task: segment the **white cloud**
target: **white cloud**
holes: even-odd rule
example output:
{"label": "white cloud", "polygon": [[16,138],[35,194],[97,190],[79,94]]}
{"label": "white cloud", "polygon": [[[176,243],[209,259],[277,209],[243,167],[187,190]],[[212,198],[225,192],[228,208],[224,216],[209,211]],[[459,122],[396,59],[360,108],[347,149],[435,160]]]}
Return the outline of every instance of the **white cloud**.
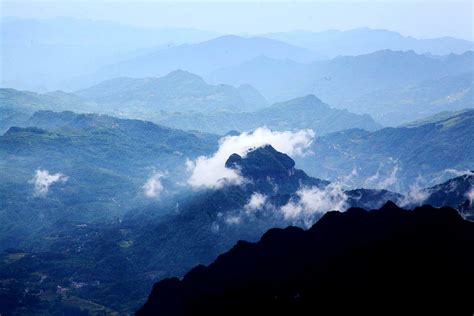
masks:
{"label": "white cloud", "polygon": [[282,132],[272,131],[265,127],[261,127],[250,133],[243,133],[237,136],[227,136],[220,139],[218,150],[211,156],[200,156],[194,161],[187,161],[186,166],[192,173],[187,183],[194,188],[219,188],[227,184],[241,184],[244,180],[236,170],[226,168],[225,163],[230,155],[234,153],[245,156],[250,149],[270,144],[278,151],[291,155],[304,155],[307,149],[310,145],[314,137],[314,133],[312,130],[286,131]]}
{"label": "white cloud", "polygon": [[226,224],[231,225],[236,225],[240,224],[241,220],[241,217],[236,215],[230,215],[225,218],[225,220]]}
{"label": "white cloud", "polygon": [[66,182],[69,178],[61,173],[50,174],[48,170],[37,169],[33,178],[28,182],[34,184],[34,194],[37,196],[45,196],[48,194],[49,188],[51,185],[57,182]]}
{"label": "white cloud", "polygon": [[450,169],[447,169],[443,170],[443,173],[450,174],[454,176],[454,177],[458,177],[464,175],[474,175],[474,172],[470,171],[472,170],[464,170]]}
{"label": "white cloud", "polygon": [[434,185],[445,182],[452,178],[461,176],[466,175],[470,176],[474,175],[474,173],[470,170],[461,170],[450,168],[446,169],[442,171],[437,173],[435,177],[433,177],[429,183],[429,185]]}
{"label": "white cloud", "polygon": [[142,188],[143,188],[145,196],[149,198],[158,198],[164,189],[164,188],[161,182],[161,178],[165,175],[163,173],[159,172],[154,172],[148,179],[145,183]]}
{"label": "white cloud", "polygon": [[381,165],[375,174],[367,178],[364,182],[364,187],[369,187],[377,189],[389,189],[394,187],[394,186],[398,188],[397,183],[398,185],[398,177],[397,175],[400,169],[397,163],[392,168],[392,169],[388,171],[388,176],[382,177],[381,171],[382,167]]}
{"label": "white cloud", "polygon": [[420,205],[428,198],[430,194],[428,190],[424,189],[417,183],[413,184],[415,185],[411,185],[409,190],[404,196],[400,204],[402,207],[405,206]]}
{"label": "white cloud", "polygon": [[344,211],[347,207],[347,196],[340,185],[332,183],[322,189],[315,187],[304,187],[296,192],[298,198],[290,200],[287,204],[281,207],[281,211],[286,219],[298,221],[298,220],[302,220],[306,226],[310,226],[313,223],[314,215],[325,213],[332,210],[337,210]]}
{"label": "white cloud", "polygon": [[473,206],[474,198],[474,187],[472,187],[466,194],[467,199],[469,200],[469,207],[472,207]]}
{"label": "white cloud", "polygon": [[248,212],[254,211],[257,210],[262,209],[267,199],[267,196],[263,194],[256,192],[254,192],[251,196],[248,202],[244,207],[244,209]]}

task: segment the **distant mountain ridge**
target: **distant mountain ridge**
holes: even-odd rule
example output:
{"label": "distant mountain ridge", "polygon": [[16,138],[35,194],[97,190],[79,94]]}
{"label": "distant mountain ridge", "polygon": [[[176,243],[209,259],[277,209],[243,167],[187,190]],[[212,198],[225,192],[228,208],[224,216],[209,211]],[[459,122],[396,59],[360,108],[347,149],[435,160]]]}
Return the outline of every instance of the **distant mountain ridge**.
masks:
{"label": "distant mountain ridge", "polygon": [[[316,95],[327,102],[337,107],[349,107],[351,101],[372,92],[387,89],[397,89],[429,80],[439,79],[443,77],[460,75],[474,68],[474,51],[467,51],[462,54],[452,54],[441,57],[437,56],[419,55],[412,51],[400,51],[382,50],[367,54],[356,56],[342,56],[326,61],[318,61],[307,64],[280,61],[267,57],[247,61],[239,65],[220,69],[206,76],[210,82],[219,82],[236,85],[244,83],[250,84],[256,88],[269,100],[275,102],[311,93]],[[287,74],[276,76],[273,74]]]}
{"label": "distant mountain ridge", "polygon": [[5,119],[0,121],[0,132],[5,131],[11,126],[25,126],[28,113],[32,114],[38,110],[50,110],[61,111],[71,107],[75,112],[86,113],[92,112],[151,121],[164,126],[186,130],[195,130],[223,135],[232,130],[243,132],[250,131],[263,126],[276,130],[312,129],[319,135],[351,128],[361,128],[372,131],[381,127],[370,116],[355,114],[345,110],[332,108],[313,95],[306,96],[271,105],[252,86],[243,85],[236,88],[225,85],[209,85],[199,76],[183,71],[175,71],[162,78],[121,78],[113,79],[74,94],[60,91],[44,94],[8,89],[0,89],[0,98],[3,102],[1,108],[7,115]]}
{"label": "distant mountain ridge", "polygon": [[79,96],[98,103],[107,107],[111,107],[121,112],[134,112],[168,111],[175,112],[206,112],[224,110],[237,112],[254,110],[267,106],[267,101],[255,89],[248,85],[237,88],[227,85],[209,85],[200,77],[187,71],[175,70],[163,77],[157,78],[119,78],[108,80],[86,89],[74,92]]}
{"label": "distant mountain ridge", "polygon": [[474,50],[474,42],[466,40],[449,37],[444,37],[425,39],[420,39],[409,36],[404,36],[396,32],[382,29],[360,28],[345,31],[333,30],[329,30],[321,32],[299,31],[272,33],[263,34],[262,36],[278,40],[317,51],[323,55],[330,57],[335,57],[341,55],[358,55],[370,53],[380,50],[386,49],[407,51],[405,50],[412,50],[420,54],[445,55],[452,53],[461,54],[468,50]]}
{"label": "distant mountain ridge", "polygon": [[395,126],[407,123],[411,121],[418,120],[443,111],[455,111],[474,107],[474,72],[470,71],[462,74],[424,81],[416,84],[410,85],[400,88],[375,91],[355,99],[345,104],[347,108],[356,113],[368,113],[373,116],[376,121],[386,126]]}
{"label": "distant mountain ridge", "polygon": [[151,28],[130,26],[114,22],[60,17],[45,19],[37,19],[2,17],[0,28],[1,46],[2,55],[0,59],[2,74],[0,81],[0,86],[4,87],[41,92],[59,89],[68,90],[75,86],[73,78],[86,75],[107,64],[114,63],[141,55],[150,49],[155,50],[185,43],[194,43],[204,41],[216,37],[218,33],[194,29],[178,28]]}
{"label": "distant mountain ridge", "polygon": [[311,148],[315,155],[296,159],[297,163],[312,176],[330,180],[345,179],[354,186],[390,189],[399,192],[408,192],[410,187],[420,181],[423,187],[430,186],[448,179],[454,170],[474,170],[474,147],[469,145],[469,140],[474,139],[474,110],[466,110],[442,117],[437,120],[430,120],[408,127],[385,128],[371,132],[355,129],[328,134],[318,138],[312,143]]}
{"label": "distant mountain ridge", "polygon": [[[319,33],[303,31],[264,34],[251,37],[238,37],[234,35],[225,35],[215,32],[186,28],[149,28],[129,26],[111,22],[69,18],[29,19],[6,17],[1,20],[2,54],[0,61],[3,71],[1,86],[5,87],[43,92],[60,89],[69,91],[83,88],[107,79],[126,76],[137,77],[161,76],[175,69],[180,68],[203,75],[214,70],[214,66],[220,68],[238,64],[262,55],[272,58],[305,62],[316,59],[325,59],[345,55],[359,55],[385,49],[400,50],[413,50],[419,53],[429,53],[435,55],[446,55],[450,53],[462,53],[473,48],[472,42],[447,37],[432,39],[418,39],[402,36],[396,32],[363,28],[345,31],[331,30]],[[188,50],[196,51],[197,60],[194,61]],[[297,96],[286,96],[278,101]]]}
{"label": "distant mountain ridge", "polygon": [[231,130],[242,131],[250,131],[262,126],[266,126],[274,130],[312,129],[319,135],[351,128],[360,128],[371,131],[382,127],[368,115],[358,115],[345,110],[337,109],[329,106],[313,95],[306,95],[306,96],[274,104],[258,110],[250,111],[241,113],[221,112],[205,114],[191,113],[165,113],[156,119],[157,123],[176,128],[185,129],[193,129],[213,133],[224,134]]}
{"label": "distant mountain ridge", "polygon": [[115,77],[129,76],[134,77],[140,77],[161,76],[176,69],[181,69],[201,75],[203,75],[223,67],[227,67],[239,64],[250,59],[263,55],[273,58],[280,59],[288,59],[303,62],[308,62],[318,58],[318,54],[312,51],[275,40],[259,37],[252,37],[246,38],[234,35],[226,35],[195,44],[186,44],[164,49],[160,49],[150,53],[117,63],[103,67],[96,72],[92,78],[96,80],[103,80]]}

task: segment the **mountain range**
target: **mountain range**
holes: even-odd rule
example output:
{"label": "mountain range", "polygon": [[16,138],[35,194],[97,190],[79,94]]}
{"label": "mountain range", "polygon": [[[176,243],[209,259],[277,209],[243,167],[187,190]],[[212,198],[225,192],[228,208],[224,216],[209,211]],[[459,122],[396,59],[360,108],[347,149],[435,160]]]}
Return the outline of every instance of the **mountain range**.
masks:
{"label": "mountain range", "polygon": [[472,41],[464,40],[448,37],[425,39],[419,39],[408,36],[404,36],[396,32],[380,29],[360,28],[345,31],[331,30],[321,32],[299,31],[272,33],[263,34],[262,36],[282,41],[298,46],[316,51],[325,56],[331,58],[343,55],[361,55],[375,52],[376,51],[387,49],[398,51],[405,51],[412,50],[419,54],[446,55],[453,53],[461,54],[468,50],[474,50],[474,44]]}
{"label": "mountain range", "polygon": [[86,89],[74,92],[79,96],[91,101],[97,103],[111,111],[133,115],[141,114],[145,116],[162,111],[175,112],[210,112],[226,110],[236,112],[257,110],[267,105],[267,101],[252,87],[248,85],[242,85],[237,88],[227,85],[208,85],[201,77],[185,71],[177,70],[159,78],[118,78],[105,81]]}
{"label": "mountain range", "polygon": [[348,111],[335,108],[329,106],[313,95],[306,96],[274,104],[258,110],[236,113],[222,111],[211,113],[164,113],[155,120],[158,124],[183,129],[190,129],[219,134],[222,135],[232,130],[241,132],[252,131],[257,128],[263,126],[280,131],[299,129],[311,129],[319,135],[351,128],[360,128],[371,131],[381,128],[382,126],[377,123],[368,115],[355,114]]}
{"label": "mountain range", "polygon": [[35,238],[57,222],[76,220],[86,223],[99,221],[106,222],[114,221],[132,207],[136,207],[156,201],[166,203],[166,198],[184,189],[178,183],[186,174],[185,166],[187,159],[194,159],[201,155],[209,154],[217,149],[218,136],[196,132],[184,132],[137,120],[123,120],[103,115],[79,114],[68,112],[57,113],[44,111],[35,113],[27,122],[25,128],[11,127],[0,139],[0,171],[2,178],[0,189],[0,217],[3,224],[0,229],[0,248],[19,246],[32,247],[35,242],[40,249],[45,241]]}
{"label": "mountain range", "polygon": [[354,114],[345,110],[332,108],[314,96],[310,95],[270,105],[260,93],[248,84],[237,87],[225,85],[209,85],[199,76],[183,71],[175,71],[163,77],[135,79],[131,78],[118,78],[103,82],[87,89],[69,93],[58,91],[45,94],[9,89],[0,89],[1,109],[6,116],[0,121],[0,132],[5,131],[12,126],[32,126],[27,123],[29,115],[39,110],[63,111],[68,109],[82,113],[92,112],[112,115],[120,117],[147,120],[169,127],[199,131],[224,135],[232,130],[241,132],[251,131],[263,125],[275,130],[312,129],[319,135],[356,127],[368,130],[374,130],[382,127],[369,116]]}
{"label": "mountain range", "polygon": [[[474,314],[469,288],[473,282],[474,190],[474,42],[447,37],[419,39],[384,30],[364,28],[342,31],[296,31],[238,35],[186,28],[157,28],[61,17],[40,19],[1,17],[0,26],[0,315],[144,315],[341,314],[440,314]],[[179,6],[165,4],[171,19]],[[168,23],[143,19],[139,25]],[[8,9],[22,10],[29,6],[9,4]],[[185,22],[192,26],[205,15]],[[122,11],[128,21],[137,18]]]}
{"label": "mountain range", "polygon": [[[234,35],[226,35],[195,44],[185,44],[164,49],[160,49],[126,60],[100,68],[90,79],[101,80],[122,76],[139,77],[161,76],[176,69],[181,69],[202,75],[209,73],[218,69],[238,65],[248,60],[262,55],[278,59],[288,59],[300,62],[308,62],[318,58],[317,53],[278,41],[261,37],[251,37],[247,38]],[[82,80],[87,80],[91,83],[87,77]]]}
{"label": "mountain range", "polygon": [[[362,189],[345,190],[336,183],[309,177],[304,171],[295,168],[295,162],[288,156],[277,151],[272,146],[263,146],[250,151],[244,156],[231,154],[225,163],[226,167],[238,171],[247,181],[240,185],[228,185],[218,189],[206,190],[184,195],[170,203],[153,203],[130,209],[119,220],[106,222],[96,219],[87,221],[83,218],[71,217],[55,220],[48,228],[37,233],[36,247],[9,248],[4,252],[0,266],[1,279],[13,280],[5,284],[4,305],[14,310],[52,312],[62,310],[67,306],[89,311],[126,313],[142,304],[153,282],[175,275],[182,275],[196,264],[209,264],[220,254],[231,248],[238,240],[257,241],[264,232],[271,228],[292,225],[309,227],[326,213],[334,209],[343,210],[351,206],[373,209],[381,207],[389,200],[404,204],[407,198],[391,191]],[[429,189],[432,203],[452,203],[456,206],[466,204],[469,198],[466,194],[472,191],[472,175],[451,181],[467,184],[457,186],[447,183]],[[458,197],[452,200],[443,198],[443,194],[453,195],[455,191]],[[346,230],[330,230],[343,236]],[[463,214],[470,215],[473,210],[469,207]],[[51,193],[59,200],[64,198]],[[154,300],[155,292],[149,300]]]}
{"label": "mountain range", "polygon": [[458,112],[450,113],[410,125],[393,128],[384,128],[376,131],[370,132],[359,129],[354,129],[333,133],[319,137],[311,144],[311,150],[315,154],[296,158],[298,164],[311,175],[332,181],[342,181],[356,187],[383,188],[405,193],[413,186],[427,187],[446,180],[454,175],[474,169],[474,147],[467,145],[466,140],[474,139],[474,110],[467,110]]}
{"label": "mountain range", "polygon": [[[345,31],[330,30],[321,32],[298,31],[262,34],[257,36],[222,35],[216,32],[182,28],[149,28],[130,26],[112,22],[65,18],[56,18],[36,20],[7,17],[1,20],[2,53],[0,64],[4,70],[0,84],[3,87],[44,92],[59,89],[70,91],[85,88],[101,81],[118,77],[154,77],[161,76],[176,69],[182,69],[204,75],[218,69],[238,65],[260,56],[277,59],[281,62],[309,62],[313,60],[330,59],[340,56],[351,56],[368,54],[387,49],[398,51],[414,51],[420,54],[440,55],[461,54],[474,47],[472,42],[448,37],[428,39],[418,39],[401,35],[392,31],[363,28]],[[272,93],[268,95],[272,102],[316,92],[306,91],[295,95],[286,95],[275,100]]]}
{"label": "mountain range", "polygon": [[307,64],[303,64],[292,61],[286,61],[276,60],[268,56],[256,58],[235,66],[220,69],[206,76],[210,82],[217,82],[235,85],[246,83],[255,87],[269,100],[274,102],[312,93],[336,107],[349,107],[351,101],[360,97],[378,90],[397,89],[416,84],[428,80],[439,79],[448,76],[460,75],[474,68],[474,51],[468,51],[462,54],[452,54],[444,56],[417,55],[414,51],[400,51],[382,50],[373,53],[355,56],[343,56],[323,61],[317,61]]}
{"label": "mountain range", "polygon": [[75,77],[87,75],[105,65],[136,57],[148,52],[181,44],[201,42],[218,36],[217,33],[195,29],[175,28],[169,28],[161,29],[130,26],[114,22],[67,18],[34,19],[7,17],[2,17],[0,24],[1,50],[0,63],[2,70],[0,86],[4,87],[41,92],[68,88]]}
{"label": "mountain range", "polygon": [[395,89],[378,90],[357,98],[345,104],[347,108],[356,113],[368,113],[378,122],[385,126],[396,126],[408,123],[408,122],[425,118],[444,111],[453,111],[472,108],[474,103],[474,73],[471,71],[459,75],[449,76],[438,79],[434,79]]}

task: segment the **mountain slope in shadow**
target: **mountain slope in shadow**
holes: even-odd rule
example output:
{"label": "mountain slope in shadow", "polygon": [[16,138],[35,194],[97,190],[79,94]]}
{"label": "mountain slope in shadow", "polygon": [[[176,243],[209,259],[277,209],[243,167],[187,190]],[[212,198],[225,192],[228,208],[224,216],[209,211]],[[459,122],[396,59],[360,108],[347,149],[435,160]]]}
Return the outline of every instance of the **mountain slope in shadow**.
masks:
{"label": "mountain slope in shadow", "polygon": [[270,229],[257,243],[239,242],[228,252],[220,256],[209,267],[197,266],[181,280],[176,278],[166,279],[156,284],[146,304],[138,311],[136,315],[240,315],[244,313],[274,315],[339,314],[346,312],[383,313],[387,311],[417,311],[425,313],[447,309],[453,314],[471,314],[474,309],[468,290],[474,281],[474,253],[470,250],[474,241],[474,223],[464,220],[454,209],[423,206],[410,211],[399,208],[390,201],[379,210],[367,211],[354,207],[345,212],[329,212],[308,230],[291,227],[284,229]]}

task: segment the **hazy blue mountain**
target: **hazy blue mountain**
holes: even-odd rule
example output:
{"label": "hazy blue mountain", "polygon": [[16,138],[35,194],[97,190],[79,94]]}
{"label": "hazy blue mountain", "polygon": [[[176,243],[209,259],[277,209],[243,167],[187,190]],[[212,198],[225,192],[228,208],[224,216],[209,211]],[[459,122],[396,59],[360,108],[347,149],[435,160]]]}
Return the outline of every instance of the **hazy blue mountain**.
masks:
{"label": "hazy blue mountain", "polygon": [[19,110],[33,112],[39,110],[55,110],[59,111],[64,110],[72,110],[76,111],[87,110],[87,102],[83,99],[76,95],[59,91],[47,93],[39,93],[28,91],[24,91],[6,88],[0,88],[0,100],[2,108],[8,108],[14,110]]}
{"label": "hazy blue mountain", "polygon": [[440,112],[430,116],[401,125],[400,127],[417,127],[428,124],[432,123],[436,123],[450,118],[461,114],[465,112],[468,112],[472,110],[468,109],[463,109],[465,110],[453,111],[446,111]]}
{"label": "hazy blue mountain", "polygon": [[218,69],[210,73],[205,76],[206,80],[213,83],[222,82],[227,83],[250,84],[255,87],[271,101],[276,102],[291,99],[306,94],[310,93],[310,87],[308,83],[308,78],[310,78],[311,70],[307,64],[294,61],[287,59],[277,59],[264,56],[257,56],[240,64]]}
{"label": "hazy blue mountain", "polygon": [[[162,200],[184,189],[177,184],[185,175],[186,171],[185,165],[186,161],[215,151],[217,147],[217,136],[195,132],[190,133],[159,126],[149,122],[134,120],[122,120],[104,115],[78,114],[67,112],[58,113],[43,111],[34,114],[25,124],[25,128],[11,127],[0,139],[0,171],[2,178],[0,189],[0,214],[2,225],[0,231],[0,247],[31,245],[35,240],[36,234],[59,221],[70,220],[78,220],[86,223],[97,221],[109,221],[118,219],[130,208],[149,203],[161,196]],[[147,196],[144,185],[151,179],[151,194]],[[41,247],[42,243],[38,241],[36,246]]]}
{"label": "hazy blue mountain", "polygon": [[26,120],[27,121],[30,117],[30,114],[26,111],[22,110],[18,110],[10,108],[4,107],[0,107],[0,134],[2,134],[8,130],[11,126],[22,126]]}
{"label": "hazy blue mountain", "polygon": [[445,77],[438,79],[430,80],[396,89],[390,89],[375,91],[344,104],[347,108],[356,113],[368,113],[378,122],[386,126],[395,126],[415,120],[421,119],[439,112],[446,111],[454,111],[474,107],[474,72],[468,72],[460,75]]}
{"label": "hazy blue mountain", "polygon": [[[162,78],[146,78],[142,79],[124,78],[113,79],[87,89],[78,91],[74,94],[59,91],[44,94],[8,89],[0,89],[0,98],[3,102],[0,108],[12,112],[5,119],[0,121],[0,131],[5,132],[10,126],[30,126],[25,121],[28,117],[23,114],[41,110],[49,110],[60,111],[70,109],[80,112],[104,113],[126,118],[146,119],[162,125],[180,129],[195,130],[223,135],[231,130],[242,131],[251,131],[263,125],[275,130],[312,129],[319,135],[351,128],[361,128],[367,130],[374,130],[381,127],[370,116],[355,114],[344,110],[332,108],[313,95],[302,97],[268,106],[267,102],[252,86],[244,85],[237,88],[226,85],[208,85],[199,76],[183,71],[175,71]],[[18,116],[13,115],[18,112]]]}
{"label": "hazy blue mountain", "polygon": [[2,70],[2,78],[0,82],[0,86],[39,91],[59,89],[64,89],[67,85],[67,81],[75,77],[93,72],[99,67],[147,52],[139,49],[153,47],[165,47],[179,44],[200,42],[215,37],[216,33],[191,29],[170,28],[164,29],[142,28],[124,25],[112,22],[95,21],[67,18],[60,18],[37,20],[13,18],[2,18],[0,26],[1,48],[0,66]]}
{"label": "hazy blue mountain", "polygon": [[128,113],[132,116],[143,115],[156,115],[160,111],[183,112],[209,112],[221,110],[226,110],[235,112],[256,110],[267,105],[267,101],[255,89],[248,85],[237,88],[227,85],[209,85],[200,76],[181,70],[177,70],[159,78],[118,78],[105,81],[86,89],[74,92],[79,96],[99,104],[110,112],[123,113]]}
{"label": "hazy blue mountain", "polygon": [[[167,113],[188,113],[215,112],[229,111],[233,112],[254,111],[268,106],[268,102],[256,89],[249,85],[242,85],[236,88],[228,85],[208,85],[200,76],[181,70],[176,70],[161,78],[117,78],[102,82],[89,88],[72,93],[57,91],[42,94],[34,92],[3,88],[0,88],[0,109],[5,112],[5,118],[0,119],[0,133],[5,132],[10,126],[25,126],[21,122],[28,118],[25,114],[32,114],[37,110],[72,111],[83,113],[90,112],[108,114],[125,118],[134,118],[150,120],[157,122]],[[194,126],[185,126],[184,129],[193,129]]]}
{"label": "hazy blue mountain", "polygon": [[329,57],[335,57],[341,55],[359,55],[366,54],[385,49],[406,51],[412,50],[420,54],[428,53],[436,55],[446,55],[452,53],[461,54],[468,50],[474,50],[474,42],[465,40],[448,37],[425,39],[419,39],[408,36],[404,36],[396,32],[380,29],[358,28],[346,31],[330,30],[321,32],[299,31],[272,33],[263,34],[262,36],[286,42],[290,44],[307,48]]}
{"label": "hazy blue mountain", "polygon": [[[228,252],[221,254],[212,264],[196,266],[181,278],[176,277],[167,279],[155,284],[146,304],[137,312],[137,316],[154,315],[241,315],[250,311],[254,314],[279,315],[292,315],[325,314],[329,310],[338,315],[355,311],[362,314],[380,314],[388,305],[399,311],[410,309],[425,310],[435,314],[440,308],[452,310],[456,314],[470,313],[472,306],[469,294],[464,289],[474,282],[474,274],[471,267],[474,263],[474,255],[470,249],[474,239],[474,223],[463,219],[454,209],[447,207],[438,209],[428,205],[408,211],[392,203],[388,203],[379,209],[372,211],[354,207],[343,213],[331,212],[326,214],[308,230],[292,227],[268,230],[258,242],[239,241]],[[428,296],[418,296],[423,292]]]}
{"label": "hazy blue mountain", "polygon": [[209,73],[220,68],[236,65],[256,57],[263,55],[273,58],[280,59],[289,59],[301,62],[307,62],[316,59],[317,54],[306,49],[294,46],[278,41],[260,37],[245,38],[233,35],[228,35],[195,44],[186,44],[164,49],[160,49],[148,54],[107,66],[103,68],[95,74],[95,79],[100,78],[106,79],[116,77],[126,76],[133,77],[140,77],[161,76],[176,69],[181,69],[202,75]]}
{"label": "hazy blue mountain", "polygon": [[450,117],[443,117],[438,120],[429,120],[423,124],[417,124],[411,127],[386,128],[372,132],[356,129],[348,130],[326,135],[315,140],[311,147],[314,155],[296,159],[298,163],[311,175],[333,181],[337,179],[344,179],[353,186],[380,188],[386,188],[399,192],[409,190],[412,185],[430,186],[452,176],[452,170],[464,171],[474,169],[474,147],[469,144],[474,137],[474,110],[468,110],[457,113]]}
{"label": "hazy blue mountain", "polygon": [[232,130],[244,132],[245,131],[251,131],[262,126],[266,126],[273,130],[313,129],[319,135],[351,128],[361,128],[367,130],[374,130],[382,127],[367,115],[357,115],[346,110],[332,108],[313,95],[306,96],[275,104],[257,111],[240,113],[220,112],[207,114],[193,113],[163,113],[155,119],[156,122],[163,125],[183,129],[193,129],[213,133],[224,134]]}
{"label": "hazy blue mountain", "polygon": [[313,129],[316,133],[323,134],[333,131],[352,128],[356,126],[361,129],[374,130],[380,127],[369,115],[356,115],[346,110],[341,110],[331,107],[313,95],[307,95],[307,96],[294,99],[284,102],[277,103],[270,107],[259,111],[256,116],[264,118],[263,123],[273,129],[280,130],[287,130],[309,128]]}
{"label": "hazy blue mountain", "polygon": [[40,94],[35,92],[18,90],[6,88],[0,88],[0,134],[6,132],[10,127],[15,126],[19,127],[24,126],[33,113],[39,110],[64,111],[73,111],[81,113],[86,112],[99,112],[96,104],[88,101],[74,94],[58,91]]}
{"label": "hazy blue mountain", "polygon": [[310,83],[308,82],[312,72],[309,65],[286,59],[281,59],[271,58],[267,56],[257,56],[240,64],[218,69],[204,76],[210,83],[217,83],[219,82],[231,84],[250,84],[255,87],[272,102],[277,102],[293,98],[310,93],[311,89]]}
{"label": "hazy blue mountain", "polygon": [[[328,61],[318,61],[306,65],[302,64],[277,61],[266,58],[261,58],[248,61],[236,66],[227,67],[214,72],[206,78],[212,82],[220,82],[236,85],[247,83],[257,88],[269,101],[279,101],[296,97],[310,93],[317,95],[324,101],[337,107],[348,107],[352,101],[374,91],[390,89],[399,89],[425,81],[463,74],[474,68],[474,52],[470,51],[459,55],[451,54],[443,57],[416,54],[412,51],[401,52],[397,51],[384,50],[365,55],[337,57]],[[273,75],[287,73],[285,76]]]}

